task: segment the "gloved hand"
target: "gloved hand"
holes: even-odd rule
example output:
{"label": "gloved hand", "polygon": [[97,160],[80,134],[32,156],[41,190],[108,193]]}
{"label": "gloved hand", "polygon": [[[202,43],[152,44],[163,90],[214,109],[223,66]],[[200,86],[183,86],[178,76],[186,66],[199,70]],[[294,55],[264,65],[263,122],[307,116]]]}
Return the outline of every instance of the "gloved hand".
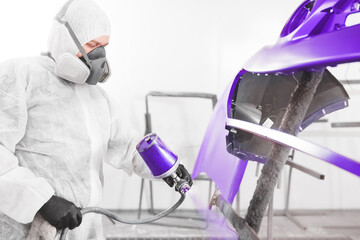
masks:
{"label": "gloved hand", "polygon": [[[182,179],[186,180],[189,184],[191,187],[193,184],[193,182],[191,176],[184,166],[183,164],[179,164],[179,165],[176,171],[177,175]],[[175,186],[174,185],[174,181],[172,177],[170,176],[162,179],[171,187]]]}
{"label": "gloved hand", "polygon": [[66,228],[73,229],[81,224],[82,220],[82,215],[79,209],[75,204],[60,197],[53,196],[40,208],[39,212],[44,219],[48,221],[48,222],[59,230]]}

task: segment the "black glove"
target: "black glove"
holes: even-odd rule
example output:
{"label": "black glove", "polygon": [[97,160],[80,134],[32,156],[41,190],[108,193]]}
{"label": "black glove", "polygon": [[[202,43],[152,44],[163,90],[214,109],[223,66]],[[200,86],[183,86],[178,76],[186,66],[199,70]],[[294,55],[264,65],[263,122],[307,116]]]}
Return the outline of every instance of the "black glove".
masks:
{"label": "black glove", "polygon": [[[176,171],[177,175],[182,179],[186,180],[189,184],[191,187],[193,184],[193,182],[191,176],[184,166],[183,164],[179,164],[179,165]],[[170,176],[162,179],[171,187],[175,186],[174,185],[174,181],[172,177]]]}
{"label": "black glove", "polygon": [[66,228],[73,229],[77,227],[81,224],[82,220],[82,215],[79,209],[75,204],[60,197],[53,196],[40,208],[39,212],[44,219],[48,221],[51,225],[55,227],[59,230]]}

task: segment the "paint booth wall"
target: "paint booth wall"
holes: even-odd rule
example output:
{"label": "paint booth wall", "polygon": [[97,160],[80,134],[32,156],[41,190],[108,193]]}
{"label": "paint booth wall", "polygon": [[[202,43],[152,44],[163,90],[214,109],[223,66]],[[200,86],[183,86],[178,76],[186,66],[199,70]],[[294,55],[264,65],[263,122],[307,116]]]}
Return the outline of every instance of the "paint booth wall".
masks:
{"label": "paint booth wall", "polygon": [[[107,48],[108,56],[112,70],[112,78],[102,87],[118,102],[124,121],[141,132],[145,131],[145,96],[149,91],[192,92],[205,92],[220,95],[224,89],[234,78],[246,60],[261,47],[275,42],[284,24],[301,1],[297,0],[255,1],[221,0],[185,0],[181,1],[167,0],[97,0],[108,14],[112,23],[111,43]],[[212,110],[211,100],[203,99],[174,99],[150,97],[149,102],[153,130],[177,153],[191,172]],[[47,36],[51,26],[51,21],[63,1],[33,0],[35,1],[15,0],[4,2],[0,10],[2,37],[0,41],[2,48],[1,61],[11,57],[30,56],[46,50]],[[295,161],[326,175],[325,180],[321,181],[294,170],[291,185],[290,208],[314,209],[360,208],[360,179],[319,160],[295,152]],[[349,108],[335,113],[328,117],[328,123],[315,124],[303,132],[300,136],[328,147],[355,159],[360,159],[360,153],[356,145],[359,141],[360,129],[335,129],[330,127],[330,122],[351,121],[360,121],[360,116],[356,109],[360,106],[359,86],[345,86],[351,97]],[[134,209],[138,207],[141,179],[134,175],[130,177],[123,172],[106,165],[104,195],[102,206],[109,208]],[[251,198],[256,184],[256,163],[250,163],[241,188],[241,208],[246,209]],[[179,197],[161,181],[154,183],[154,203],[156,208],[167,208]],[[200,196],[195,205],[190,197],[181,208],[205,207],[208,202],[209,183],[196,181],[193,192]],[[284,167],[280,187],[275,193],[275,208],[280,209],[284,208],[287,182],[288,167]],[[345,66],[333,70],[339,79],[358,79],[360,72],[358,65]],[[143,204],[145,208],[149,207],[149,187],[146,181]]]}

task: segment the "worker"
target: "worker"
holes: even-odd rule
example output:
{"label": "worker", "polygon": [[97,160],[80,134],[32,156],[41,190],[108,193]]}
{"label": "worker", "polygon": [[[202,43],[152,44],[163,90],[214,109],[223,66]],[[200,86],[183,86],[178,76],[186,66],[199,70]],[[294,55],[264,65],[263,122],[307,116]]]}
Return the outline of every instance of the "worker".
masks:
{"label": "worker", "polygon": [[[0,239],[14,240],[25,239],[35,216],[40,216],[57,229],[69,228],[74,230],[69,232],[67,239],[103,239],[102,215],[88,213],[83,219],[79,208],[98,205],[101,199],[103,180],[103,161],[130,174],[134,172],[142,177],[151,178],[150,172],[136,151],[136,144],[141,140],[141,136],[124,124],[122,120],[125,116],[121,114],[115,104],[97,83],[106,81],[110,74],[110,70],[106,55],[105,46],[109,43],[110,31],[110,24],[105,12],[92,0],[69,0],[57,15],[49,37],[48,45],[49,53],[42,56],[9,60],[0,65]],[[190,175],[181,164],[178,170],[181,176],[191,182]]]}

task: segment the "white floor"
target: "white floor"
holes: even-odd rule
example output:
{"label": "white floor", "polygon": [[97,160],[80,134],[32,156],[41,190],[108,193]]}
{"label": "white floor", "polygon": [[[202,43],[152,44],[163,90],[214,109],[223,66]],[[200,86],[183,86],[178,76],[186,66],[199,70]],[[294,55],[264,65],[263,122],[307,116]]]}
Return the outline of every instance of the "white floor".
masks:
{"label": "white floor", "polygon": [[[105,235],[108,240],[125,239],[228,239],[237,239],[236,235],[229,224],[222,221],[220,214],[212,211],[209,222],[198,220],[202,218],[199,214],[193,211],[183,211],[175,213],[175,215],[186,218],[179,218],[167,217],[156,222],[156,224],[134,225],[128,225],[119,223],[113,224],[107,219],[104,219],[105,229]],[[272,240],[288,240],[292,239],[297,240],[360,240],[360,209],[355,210],[331,211],[293,211],[294,218],[307,229],[301,228],[280,212],[275,212],[273,219]],[[267,226],[268,220],[264,217],[259,236],[262,240],[272,239],[267,237]],[[137,211],[120,211],[119,214],[126,218],[137,219]],[[142,218],[152,216],[146,212],[142,212]],[[164,224],[168,226],[159,225]]]}

